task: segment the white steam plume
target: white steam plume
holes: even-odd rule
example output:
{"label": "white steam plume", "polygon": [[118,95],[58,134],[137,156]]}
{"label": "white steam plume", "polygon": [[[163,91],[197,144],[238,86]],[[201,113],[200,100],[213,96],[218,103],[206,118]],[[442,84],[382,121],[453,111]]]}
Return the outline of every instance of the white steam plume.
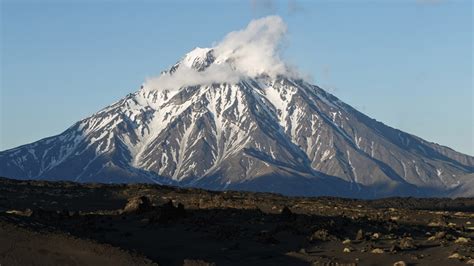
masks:
{"label": "white steam plume", "polygon": [[[262,74],[266,74],[272,77],[279,75],[285,75],[293,77],[298,76],[296,72],[287,66],[280,57],[280,45],[287,32],[287,27],[283,20],[278,16],[269,16],[263,18],[251,21],[245,29],[237,31],[231,32],[221,41],[211,49],[206,49],[198,48],[187,54],[185,58],[180,62],[178,68],[172,73],[167,72],[157,77],[149,79],[145,82],[144,87],[152,90],[161,89],[176,90],[186,86],[201,85],[216,83],[234,83],[245,77],[255,77]],[[197,58],[202,61],[206,56],[207,52],[211,50],[215,60],[210,66],[201,71],[199,71],[192,66],[192,62]],[[185,61],[191,62],[187,65]]]}

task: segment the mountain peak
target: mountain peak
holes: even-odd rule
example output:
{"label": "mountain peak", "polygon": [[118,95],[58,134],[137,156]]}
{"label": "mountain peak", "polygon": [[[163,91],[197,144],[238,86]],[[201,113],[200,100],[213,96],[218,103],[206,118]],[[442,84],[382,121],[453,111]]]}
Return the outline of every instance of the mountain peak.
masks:
{"label": "mountain peak", "polygon": [[196,48],[186,54],[182,60],[182,64],[186,67],[194,69],[198,71],[203,71],[207,67],[214,62],[213,49],[209,48],[204,48],[196,47]]}
{"label": "mountain peak", "polygon": [[151,90],[160,90],[164,89],[173,90],[178,90],[182,87],[218,83],[236,83],[243,79],[254,78],[263,75],[267,75],[274,78],[280,75],[295,77],[299,76],[295,70],[287,66],[280,56],[280,43],[284,39],[287,29],[286,25],[280,17],[276,16],[271,16],[251,21],[244,29],[232,32],[228,34],[212,48],[202,48],[198,47],[189,52],[177,63],[171,67],[169,71],[163,72],[160,76],[149,79],[145,82],[145,87]]}

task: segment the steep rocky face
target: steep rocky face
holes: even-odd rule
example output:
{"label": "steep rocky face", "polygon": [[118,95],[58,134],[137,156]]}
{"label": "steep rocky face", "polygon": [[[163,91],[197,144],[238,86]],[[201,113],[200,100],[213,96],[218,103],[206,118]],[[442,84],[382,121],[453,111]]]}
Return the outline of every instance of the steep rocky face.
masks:
{"label": "steep rocky face", "polygon": [[[461,187],[463,195],[474,195],[472,184],[465,176],[474,172],[474,158],[389,127],[366,116],[323,90],[300,79],[280,75],[275,77],[263,74],[256,77],[244,77],[235,82],[225,82],[158,90],[145,87],[67,129],[62,134],[0,153],[0,175],[23,179],[71,180],[85,182],[150,182],[217,189],[239,189],[277,192],[294,195],[333,195],[357,197],[378,197],[392,195],[436,196],[451,195]],[[232,61],[216,57],[213,50],[197,48],[162,75],[172,75],[182,67],[201,72],[223,61],[232,65]]]}

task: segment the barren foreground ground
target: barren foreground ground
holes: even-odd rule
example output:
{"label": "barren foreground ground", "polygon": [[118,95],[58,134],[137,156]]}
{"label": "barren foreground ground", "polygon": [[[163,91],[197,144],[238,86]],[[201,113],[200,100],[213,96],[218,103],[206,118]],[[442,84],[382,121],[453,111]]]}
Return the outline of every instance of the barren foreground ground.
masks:
{"label": "barren foreground ground", "polygon": [[429,199],[397,198],[369,201],[324,197],[320,198],[292,198],[272,194],[241,192],[214,192],[196,189],[183,189],[153,185],[117,185],[79,184],[68,182],[18,181],[0,178],[0,265],[146,265],[150,264],[169,265],[393,265],[400,260],[399,265],[461,265],[474,264],[474,199]]}

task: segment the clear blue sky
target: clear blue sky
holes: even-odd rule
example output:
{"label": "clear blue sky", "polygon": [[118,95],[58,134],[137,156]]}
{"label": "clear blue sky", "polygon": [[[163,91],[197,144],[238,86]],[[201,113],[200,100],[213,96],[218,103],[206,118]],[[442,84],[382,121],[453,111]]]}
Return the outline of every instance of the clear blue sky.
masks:
{"label": "clear blue sky", "polygon": [[145,1],[49,1],[1,0],[1,91],[0,150],[31,142],[61,132],[78,120],[88,116],[125,95],[138,89],[146,77],[153,76],[173,64],[184,54],[196,46],[206,47],[221,39],[227,32],[243,28],[251,19],[273,14],[281,15],[288,25],[289,33],[285,58],[305,72],[312,75],[314,82],[366,114],[389,125],[468,154],[474,155],[473,132],[473,76],[472,1],[427,0],[333,1]]}

